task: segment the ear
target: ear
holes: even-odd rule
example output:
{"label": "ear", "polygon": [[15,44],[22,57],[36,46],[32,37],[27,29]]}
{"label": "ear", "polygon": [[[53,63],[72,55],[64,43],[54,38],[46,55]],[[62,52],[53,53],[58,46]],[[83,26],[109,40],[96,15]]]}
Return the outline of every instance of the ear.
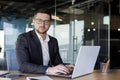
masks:
{"label": "ear", "polygon": [[31,25],[34,25],[35,24],[35,20],[33,19],[31,23]]}
{"label": "ear", "polygon": [[34,25],[33,21],[31,24],[32,25]]}

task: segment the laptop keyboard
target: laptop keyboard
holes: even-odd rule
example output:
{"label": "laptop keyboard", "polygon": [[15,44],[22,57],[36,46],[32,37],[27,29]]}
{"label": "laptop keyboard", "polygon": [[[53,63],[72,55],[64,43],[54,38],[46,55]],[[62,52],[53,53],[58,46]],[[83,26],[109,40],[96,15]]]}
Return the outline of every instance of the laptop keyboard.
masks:
{"label": "laptop keyboard", "polygon": [[72,75],[72,72],[68,74],[59,73],[59,72],[55,74],[60,75]]}

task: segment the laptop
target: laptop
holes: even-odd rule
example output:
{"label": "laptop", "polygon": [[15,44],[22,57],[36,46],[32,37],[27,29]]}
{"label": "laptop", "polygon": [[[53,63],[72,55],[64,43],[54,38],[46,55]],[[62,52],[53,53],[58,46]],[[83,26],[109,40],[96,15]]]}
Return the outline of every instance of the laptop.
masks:
{"label": "laptop", "polygon": [[68,75],[62,74],[49,74],[47,75],[51,75],[63,77],[74,78],[88,74],[92,73],[94,70],[95,64],[99,53],[100,47],[101,46],[80,46],[78,53],[78,55],[76,61],[75,66],[73,70],[72,74]]}

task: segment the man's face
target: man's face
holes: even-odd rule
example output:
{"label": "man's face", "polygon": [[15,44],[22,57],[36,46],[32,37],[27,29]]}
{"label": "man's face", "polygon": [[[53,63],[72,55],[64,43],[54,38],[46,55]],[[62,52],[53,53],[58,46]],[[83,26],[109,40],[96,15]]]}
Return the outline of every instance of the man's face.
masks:
{"label": "man's face", "polygon": [[36,31],[41,34],[45,34],[48,30],[51,24],[50,20],[50,16],[48,14],[42,13],[38,13],[34,16],[33,20],[33,24]]}

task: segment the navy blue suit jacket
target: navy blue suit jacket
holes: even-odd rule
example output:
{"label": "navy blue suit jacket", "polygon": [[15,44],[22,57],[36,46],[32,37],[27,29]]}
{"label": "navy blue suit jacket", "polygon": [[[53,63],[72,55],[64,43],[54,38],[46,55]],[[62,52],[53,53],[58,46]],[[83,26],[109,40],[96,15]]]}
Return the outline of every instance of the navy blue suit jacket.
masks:
{"label": "navy blue suit jacket", "polygon": [[35,30],[31,30],[33,31],[30,31],[26,33],[20,34],[18,37],[16,44],[16,53],[18,62],[20,67],[20,71],[28,73],[43,73],[43,74],[45,73],[47,68],[52,65],[53,66],[60,64],[63,64],[62,60],[59,53],[59,49],[57,39],[53,37],[49,36],[50,40],[48,43],[49,51],[50,55],[50,59],[49,64],[48,66],[43,66],[43,58],[42,53],[41,44],[35,32]]}

